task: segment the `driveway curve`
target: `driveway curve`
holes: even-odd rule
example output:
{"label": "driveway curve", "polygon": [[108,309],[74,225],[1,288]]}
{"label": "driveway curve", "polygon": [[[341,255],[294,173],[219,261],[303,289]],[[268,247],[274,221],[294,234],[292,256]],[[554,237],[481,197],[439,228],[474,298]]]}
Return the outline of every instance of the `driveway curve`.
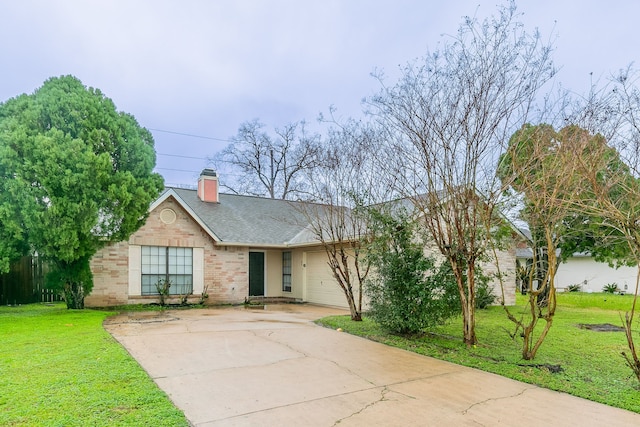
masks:
{"label": "driveway curve", "polygon": [[227,426],[429,426],[640,426],[640,415],[501,377],[496,375],[423,356],[315,325],[312,320],[331,314],[347,314],[342,310],[306,305],[271,305],[261,310],[238,307],[125,314],[110,318],[105,324],[106,329],[122,344],[184,413],[192,425],[200,427]]}

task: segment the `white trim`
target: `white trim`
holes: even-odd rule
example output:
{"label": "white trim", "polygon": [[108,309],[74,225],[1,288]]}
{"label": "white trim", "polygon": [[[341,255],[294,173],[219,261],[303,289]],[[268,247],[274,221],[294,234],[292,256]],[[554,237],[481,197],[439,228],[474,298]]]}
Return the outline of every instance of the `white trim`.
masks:
{"label": "white trim", "polygon": [[141,296],[141,246],[137,245],[129,245],[128,276],[128,296]]}
{"label": "white trim", "polygon": [[231,247],[245,247],[256,248],[260,250],[277,249],[285,249],[291,246],[284,244],[270,244],[266,243],[236,242],[232,242],[222,241],[218,242],[217,246],[222,247],[226,246]]}
{"label": "white trim", "polygon": [[303,301],[307,301],[307,251],[302,252],[302,271],[303,269],[302,276],[302,299]]}
{"label": "white trim", "polygon": [[192,247],[192,275],[193,285],[192,290],[194,295],[202,295],[204,288],[204,248],[200,247]]}
{"label": "white trim", "polygon": [[229,247],[248,247],[255,248],[261,250],[267,250],[271,249],[276,250],[285,250],[295,248],[301,248],[308,247],[321,246],[322,242],[318,240],[318,241],[290,244],[289,243],[283,244],[277,244],[242,242],[230,242],[222,241],[217,243],[217,246],[222,247],[228,246]]}
{"label": "white trim", "polygon": [[[318,240],[317,241],[302,243],[290,244],[285,247],[290,248],[302,248],[319,246],[324,247],[325,242],[324,244],[322,241]],[[347,242],[356,241],[356,239],[350,240],[346,239],[348,240],[344,240],[344,242]],[[331,244],[334,242],[329,241],[325,243],[327,244]]]}

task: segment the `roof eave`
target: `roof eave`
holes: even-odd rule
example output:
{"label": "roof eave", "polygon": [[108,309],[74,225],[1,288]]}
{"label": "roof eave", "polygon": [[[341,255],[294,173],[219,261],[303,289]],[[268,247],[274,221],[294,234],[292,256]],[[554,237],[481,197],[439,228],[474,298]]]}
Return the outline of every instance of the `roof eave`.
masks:
{"label": "roof eave", "polygon": [[239,247],[262,248],[284,249],[288,247],[288,245],[280,243],[266,243],[244,242],[232,242],[220,241],[215,244],[218,246]]}

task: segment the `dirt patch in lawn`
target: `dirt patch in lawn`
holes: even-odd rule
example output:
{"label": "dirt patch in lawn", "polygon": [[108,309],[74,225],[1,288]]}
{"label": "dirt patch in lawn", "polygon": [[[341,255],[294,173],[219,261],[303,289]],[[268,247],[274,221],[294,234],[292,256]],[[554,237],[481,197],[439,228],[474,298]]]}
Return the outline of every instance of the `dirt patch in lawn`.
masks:
{"label": "dirt patch in lawn", "polygon": [[553,365],[545,363],[543,364],[518,364],[518,366],[527,367],[531,367],[539,369],[544,369],[550,372],[555,374],[564,372],[564,369],[559,365]]}
{"label": "dirt patch in lawn", "polygon": [[105,319],[105,324],[132,323],[163,323],[178,320],[178,318],[165,311],[143,311],[137,312],[125,312]]}
{"label": "dirt patch in lawn", "polygon": [[617,332],[624,331],[624,328],[608,323],[603,324],[578,324],[577,326],[581,329],[586,329],[598,332]]}

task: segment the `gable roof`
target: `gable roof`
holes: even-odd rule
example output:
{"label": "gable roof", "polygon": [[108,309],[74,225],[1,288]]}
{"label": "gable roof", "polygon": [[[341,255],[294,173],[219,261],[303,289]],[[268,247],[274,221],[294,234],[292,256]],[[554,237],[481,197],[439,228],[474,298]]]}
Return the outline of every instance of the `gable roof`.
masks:
{"label": "gable roof", "polygon": [[[197,196],[197,190],[168,187],[150,207],[150,211],[154,209],[169,197],[173,197],[217,243],[232,246],[276,247],[306,246],[320,243],[315,234],[304,212],[309,210],[307,205],[313,205],[312,209],[321,209],[314,213],[322,215],[324,205],[311,202],[298,202],[252,196],[219,193],[219,202],[204,202]],[[379,204],[390,206],[391,210],[404,209],[410,213],[416,208],[409,198],[402,198]],[[526,239],[526,234],[503,216],[512,227]]]}
{"label": "gable roof", "polygon": [[219,203],[203,202],[198,198],[196,190],[173,188],[167,188],[151,206],[151,211],[169,197],[172,197],[187,210],[194,219],[215,241],[229,245],[271,246],[284,247],[294,244],[306,244],[317,243],[314,237],[303,232],[309,224],[299,206],[302,202],[298,202],[250,196],[227,194],[219,193]]}

